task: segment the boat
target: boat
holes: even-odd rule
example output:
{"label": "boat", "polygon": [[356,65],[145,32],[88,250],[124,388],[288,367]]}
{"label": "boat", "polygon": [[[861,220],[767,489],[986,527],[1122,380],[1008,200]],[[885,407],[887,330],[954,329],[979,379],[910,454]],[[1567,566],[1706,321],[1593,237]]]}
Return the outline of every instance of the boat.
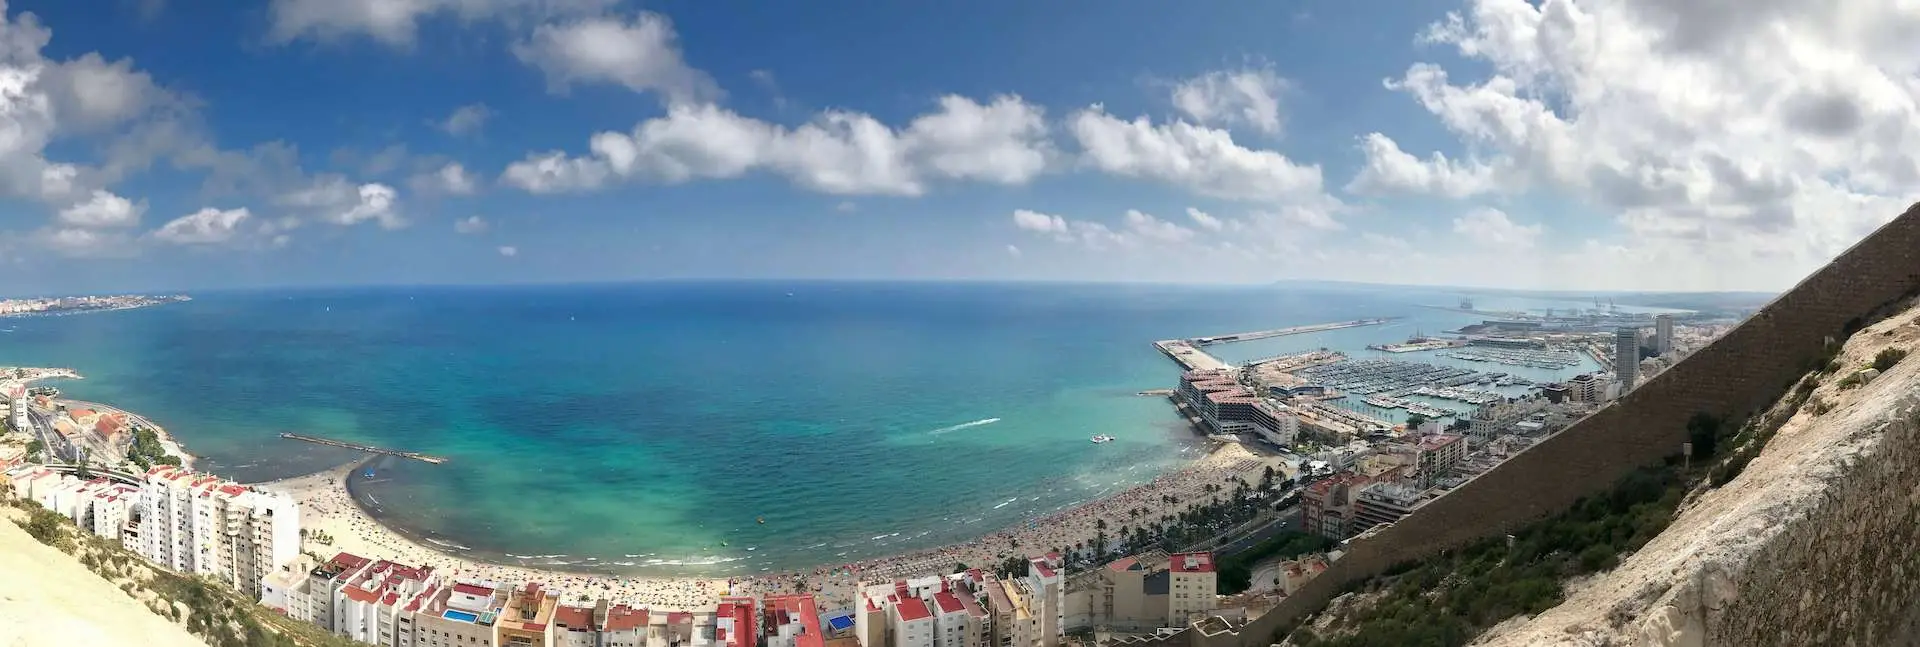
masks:
{"label": "boat", "polygon": [[1091,440],[1095,445],[1110,442],[1115,439],[1111,436],[1102,434],[1098,435],[1091,436]]}

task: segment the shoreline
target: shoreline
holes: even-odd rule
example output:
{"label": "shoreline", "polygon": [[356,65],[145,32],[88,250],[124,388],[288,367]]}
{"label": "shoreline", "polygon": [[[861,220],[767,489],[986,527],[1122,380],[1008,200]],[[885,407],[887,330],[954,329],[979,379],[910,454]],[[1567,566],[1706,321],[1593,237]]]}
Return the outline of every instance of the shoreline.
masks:
{"label": "shoreline", "polygon": [[[1166,514],[1178,514],[1191,501],[1208,496],[1202,488],[1238,479],[1256,483],[1263,468],[1280,463],[1275,457],[1260,457],[1236,443],[1223,443],[1148,482],[1044,516],[1022,521],[966,541],[878,558],[767,573],[721,576],[589,573],[553,568],[499,563],[479,554],[466,553],[450,538],[445,544],[381,521],[350,488],[350,476],[369,460],[363,459],[316,473],[255,485],[292,496],[301,505],[302,527],[308,530],[301,548],[325,559],[338,552],[432,567],[441,572],[506,581],[538,581],[571,602],[584,596],[661,609],[691,610],[708,606],[724,594],[747,595],[808,590],[831,604],[850,604],[858,582],[949,572],[956,563],[990,569],[1012,555],[1035,556],[1055,547],[1093,541],[1102,520],[1115,538],[1119,527],[1147,522]],[[333,538],[331,544],[316,541],[321,532]],[[1172,494],[1178,502],[1166,503],[1161,496]],[[1129,513],[1134,509],[1146,509],[1138,518]]]}

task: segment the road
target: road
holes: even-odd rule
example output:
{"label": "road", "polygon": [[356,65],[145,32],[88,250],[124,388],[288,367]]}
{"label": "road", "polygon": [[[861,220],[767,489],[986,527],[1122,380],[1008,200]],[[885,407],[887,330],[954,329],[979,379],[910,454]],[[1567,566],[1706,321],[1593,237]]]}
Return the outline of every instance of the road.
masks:
{"label": "road", "polygon": [[1215,550],[1217,555],[1230,555],[1242,552],[1284,531],[1299,529],[1299,509],[1297,505],[1282,509],[1273,522],[1241,538]]}
{"label": "road", "polygon": [[51,452],[53,457],[63,462],[74,462],[78,460],[78,450],[62,435],[55,430],[48,411],[29,406],[28,411],[29,424],[31,431],[47,448]]}

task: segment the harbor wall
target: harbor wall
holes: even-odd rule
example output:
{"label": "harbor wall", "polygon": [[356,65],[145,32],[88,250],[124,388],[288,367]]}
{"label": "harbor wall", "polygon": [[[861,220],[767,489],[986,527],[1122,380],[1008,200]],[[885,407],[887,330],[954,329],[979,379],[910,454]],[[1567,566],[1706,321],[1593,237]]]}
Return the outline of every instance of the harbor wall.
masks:
{"label": "harbor wall", "polygon": [[1920,290],[1920,204],[1915,205],[1789,290],[1722,337],[1645,382],[1625,396],[1436,499],[1397,522],[1350,542],[1342,559],[1239,632],[1209,636],[1187,631],[1192,647],[1252,647],[1272,644],[1278,631],[1319,610],[1350,586],[1401,564],[1488,537],[1501,535],[1564,509],[1583,496],[1603,491],[1627,472],[1680,453],[1687,439],[1686,420],[1702,412],[1737,420],[1766,407],[1813,367],[1829,339],[1840,339],[1858,329],[1872,312]]}

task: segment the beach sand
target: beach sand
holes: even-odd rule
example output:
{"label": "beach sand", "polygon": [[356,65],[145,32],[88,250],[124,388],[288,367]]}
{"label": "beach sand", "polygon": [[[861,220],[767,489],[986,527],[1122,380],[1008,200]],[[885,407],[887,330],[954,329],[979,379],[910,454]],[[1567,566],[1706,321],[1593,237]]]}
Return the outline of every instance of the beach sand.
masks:
{"label": "beach sand", "polygon": [[[1205,485],[1221,485],[1229,493],[1237,480],[1256,485],[1266,466],[1280,467],[1280,458],[1258,456],[1238,444],[1224,443],[1185,466],[1138,486],[966,542],[895,556],[770,575],[712,578],[577,573],[495,564],[411,540],[369,516],[348,494],[344,481],[355,468],[354,464],[310,475],[260,484],[267,489],[288,493],[301,503],[302,524],[309,538],[303,549],[324,559],[342,551],[365,557],[433,567],[440,574],[494,580],[507,583],[539,582],[548,589],[561,591],[563,601],[576,602],[604,597],[616,603],[670,610],[706,610],[722,595],[761,595],[770,593],[813,592],[829,607],[850,605],[859,583],[947,573],[958,563],[990,569],[1012,555],[1037,556],[1054,547],[1071,547],[1078,542],[1092,542],[1103,519],[1110,541],[1118,537],[1121,526],[1142,526],[1206,498]],[[333,538],[331,544],[315,541],[320,532]],[[1165,502],[1162,495],[1171,495],[1177,502]],[[1145,509],[1138,517],[1129,511]]]}

